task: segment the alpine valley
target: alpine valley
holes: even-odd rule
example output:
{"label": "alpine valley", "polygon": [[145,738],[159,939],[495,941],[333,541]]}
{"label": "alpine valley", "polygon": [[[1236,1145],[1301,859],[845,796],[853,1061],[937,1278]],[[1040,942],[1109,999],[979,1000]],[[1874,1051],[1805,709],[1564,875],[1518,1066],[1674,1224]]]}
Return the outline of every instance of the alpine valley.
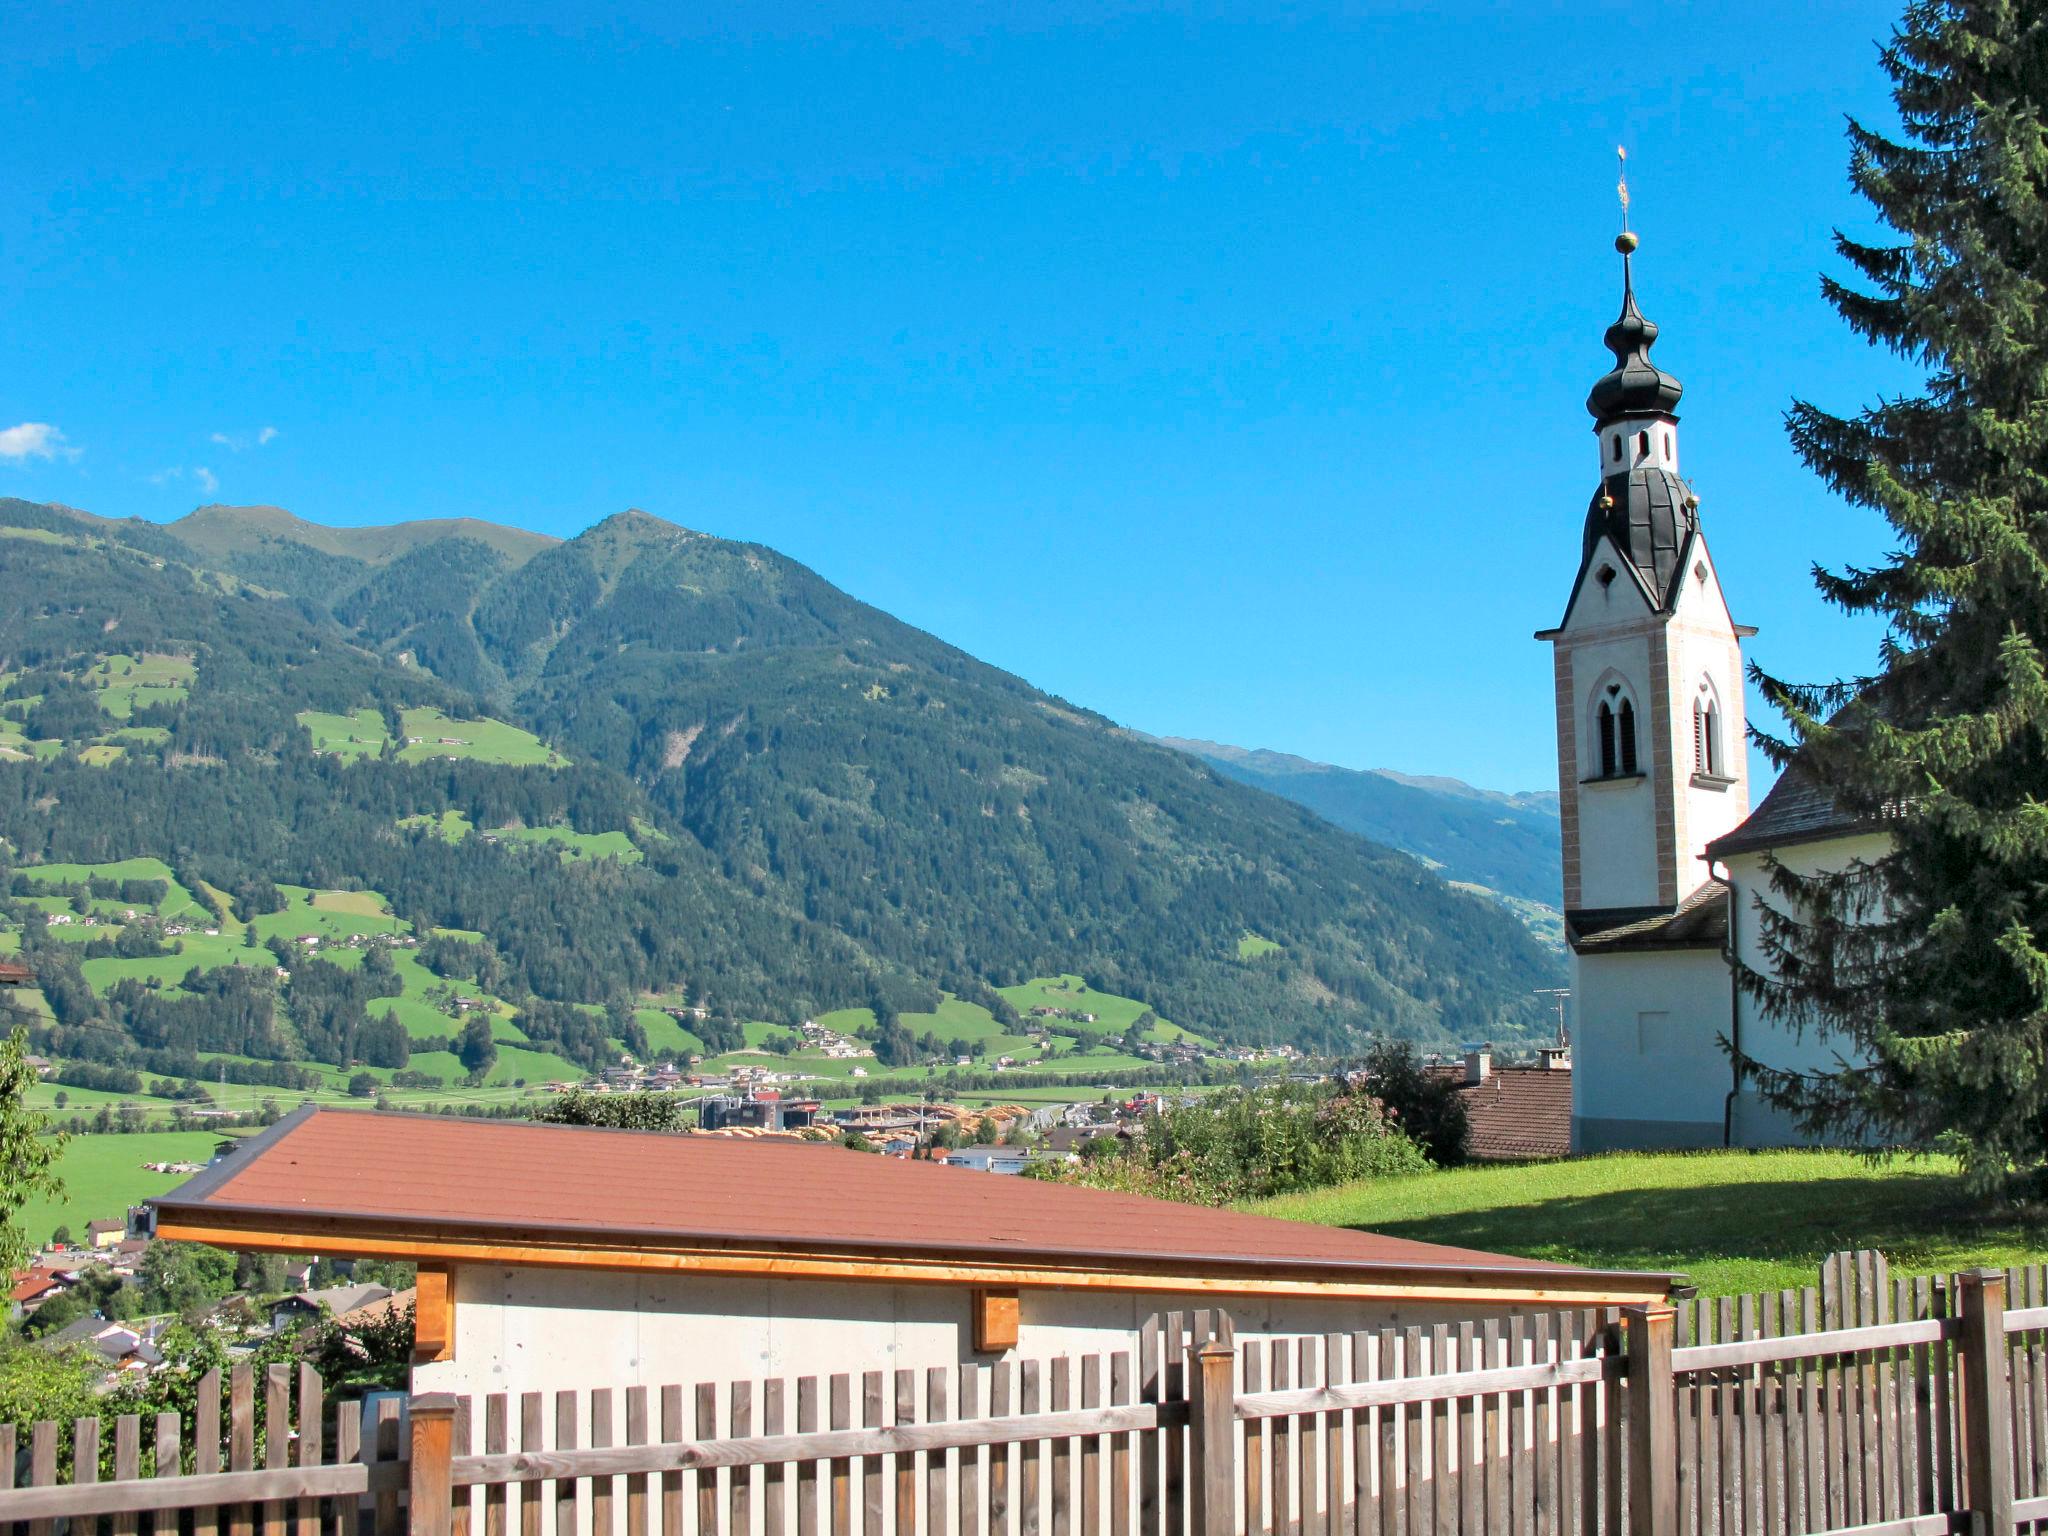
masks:
{"label": "alpine valley", "polygon": [[24,950],[49,1013],[39,1039],[62,1057],[185,1075],[196,1060],[260,1074],[291,1062],[328,1075],[368,1063],[384,1081],[593,1068],[627,1051],[790,1049],[804,1021],[839,1019],[903,1067],[960,1050],[977,1029],[1012,1030],[1037,994],[1125,1001],[1038,1010],[1233,1043],[1341,1051],[1380,1031],[1431,1041],[1534,1035],[1562,965],[1502,907],[1454,887],[1424,864],[987,665],[850,597],[785,556],[627,511],[565,542],[472,520],[329,529],[272,508],[207,507],[171,525],[108,520],[62,507],[0,500],[0,950]]}

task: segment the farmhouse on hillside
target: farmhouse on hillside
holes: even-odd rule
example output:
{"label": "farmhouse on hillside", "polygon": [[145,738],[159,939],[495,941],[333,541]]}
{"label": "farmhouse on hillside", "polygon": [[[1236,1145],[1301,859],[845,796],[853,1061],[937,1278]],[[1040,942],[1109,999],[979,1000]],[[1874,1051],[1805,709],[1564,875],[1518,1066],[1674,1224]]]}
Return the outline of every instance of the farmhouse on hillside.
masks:
{"label": "farmhouse on hillside", "polygon": [[1847,819],[1794,764],[1752,815],[1749,806],[1742,641],[1756,631],[1734,621],[1702,528],[1698,497],[1679,473],[1677,404],[1683,387],[1648,357],[1659,330],[1636,305],[1627,236],[1623,237],[1623,310],[1604,336],[1616,365],[1594,384],[1586,406],[1594,418],[1601,474],[1584,522],[1580,560],[1562,621],[1536,636],[1553,644],[1566,936],[1572,954],[1572,1149],[1789,1145],[1802,1140],[1793,1124],[1765,1103],[1727,1048],[1772,1068],[1808,1071],[1831,1068],[1837,1043],[1796,1035],[1736,985],[1737,964],[1769,974],[1757,937],[1757,902],[1782,903],[1767,882],[1770,859],[1802,872],[1843,868],[1886,851],[1885,833]]}
{"label": "farmhouse on hillside", "polygon": [[984,1178],[932,1163],[874,1157],[829,1144],[684,1135],[305,1107],[176,1190],[151,1201],[156,1236],[235,1249],[413,1260],[418,1264],[416,1389],[475,1393],[862,1371],[885,1359],[897,1368],[950,1366],[1017,1350],[1036,1357],[1131,1348],[1145,1320],[1172,1308],[1223,1307],[1241,1336],[1293,1336],[1662,1299],[1671,1276],[1595,1271],[1017,1178]]}

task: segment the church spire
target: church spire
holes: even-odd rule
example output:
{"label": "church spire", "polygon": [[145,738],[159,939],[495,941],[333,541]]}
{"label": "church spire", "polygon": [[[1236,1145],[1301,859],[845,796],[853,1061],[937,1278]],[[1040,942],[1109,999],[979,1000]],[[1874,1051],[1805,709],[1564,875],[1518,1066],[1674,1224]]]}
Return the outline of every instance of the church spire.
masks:
{"label": "church spire", "polygon": [[1596,381],[1586,401],[1587,408],[1601,428],[1623,419],[1650,416],[1671,417],[1682,394],[1681,382],[1652,363],[1649,353],[1659,334],[1658,327],[1646,318],[1638,307],[1632,284],[1632,255],[1640,243],[1635,235],[1625,229],[1614,241],[1623,263],[1624,291],[1621,314],[1605,331],[1604,342],[1615,358],[1615,367]]}

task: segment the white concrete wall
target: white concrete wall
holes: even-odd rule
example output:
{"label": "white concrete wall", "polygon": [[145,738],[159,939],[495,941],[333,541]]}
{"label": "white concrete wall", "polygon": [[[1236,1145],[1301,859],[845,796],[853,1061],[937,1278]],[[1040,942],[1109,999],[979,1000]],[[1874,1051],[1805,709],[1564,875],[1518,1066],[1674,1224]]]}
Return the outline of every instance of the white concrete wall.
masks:
{"label": "white concrete wall", "polygon": [[[1807,1071],[1832,1069],[1840,1055],[1855,1060],[1857,1055],[1846,1038],[1799,1031],[1765,1013],[1756,998],[1740,997],[1742,1047],[1746,1054],[1773,1068]],[[1732,910],[1735,952],[1747,968],[1769,970],[1761,941],[1761,916],[1755,908],[1759,900],[1782,912],[1786,902],[1771,890],[1761,852],[1732,857],[1725,867],[1736,894]],[[1872,862],[1889,851],[1890,839],[1879,832],[1774,850],[1778,861],[1797,874],[1845,869],[1854,861]],[[1752,1091],[1746,1091],[1737,1105],[1736,1140],[1743,1145],[1780,1145],[1805,1141],[1791,1121],[1770,1108]]]}
{"label": "white concrete wall", "polygon": [[1720,1146],[1725,1102],[1733,1072],[1717,1041],[1731,1030],[1732,975],[1720,951],[1710,949],[1573,957],[1573,1149],[1586,1152],[1629,1146]]}
{"label": "white concrete wall", "polygon": [[[1672,761],[1681,804],[1677,824],[1684,832],[1678,867],[1680,898],[1698,888],[1710,875],[1703,855],[1707,844],[1733,830],[1747,818],[1749,807],[1743,655],[1704,538],[1695,540],[1669,627],[1667,653],[1670,675]],[[1693,731],[1693,705],[1703,679],[1710,680],[1721,710],[1720,736],[1725,775],[1734,781],[1724,786],[1695,783],[1696,758]]]}
{"label": "white concrete wall", "polygon": [[[455,1272],[456,1319],[454,1359],[415,1368],[415,1389],[473,1394],[683,1384],[988,1363],[972,1349],[971,1293],[966,1287],[815,1282],[464,1265]],[[1083,1290],[1022,1293],[1019,1346],[1008,1358],[1037,1359],[1136,1349],[1139,1329],[1155,1313],[1220,1306],[1231,1313],[1241,1338],[1266,1339],[1512,1314],[1513,1308],[1275,1298],[1212,1298]]]}

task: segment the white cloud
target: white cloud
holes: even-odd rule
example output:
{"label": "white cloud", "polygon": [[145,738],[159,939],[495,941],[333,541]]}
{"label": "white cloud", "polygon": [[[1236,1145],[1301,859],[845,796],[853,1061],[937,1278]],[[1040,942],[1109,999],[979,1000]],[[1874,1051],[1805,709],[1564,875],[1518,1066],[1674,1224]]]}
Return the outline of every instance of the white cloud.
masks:
{"label": "white cloud", "polygon": [[234,453],[240,453],[255,447],[265,446],[280,435],[278,428],[267,425],[253,431],[216,431],[210,435],[209,441]]}
{"label": "white cloud", "polygon": [[204,466],[196,466],[192,472],[201,492],[210,495],[218,490],[219,480],[210,469]]}
{"label": "white cloud", "polygon": [[69,445],[63,433],[52,424],[39,422],[24,422],[0,430],[0,459],[21,462],[32,458],[47,460],[58,458],[76,460],[82,451]]}

